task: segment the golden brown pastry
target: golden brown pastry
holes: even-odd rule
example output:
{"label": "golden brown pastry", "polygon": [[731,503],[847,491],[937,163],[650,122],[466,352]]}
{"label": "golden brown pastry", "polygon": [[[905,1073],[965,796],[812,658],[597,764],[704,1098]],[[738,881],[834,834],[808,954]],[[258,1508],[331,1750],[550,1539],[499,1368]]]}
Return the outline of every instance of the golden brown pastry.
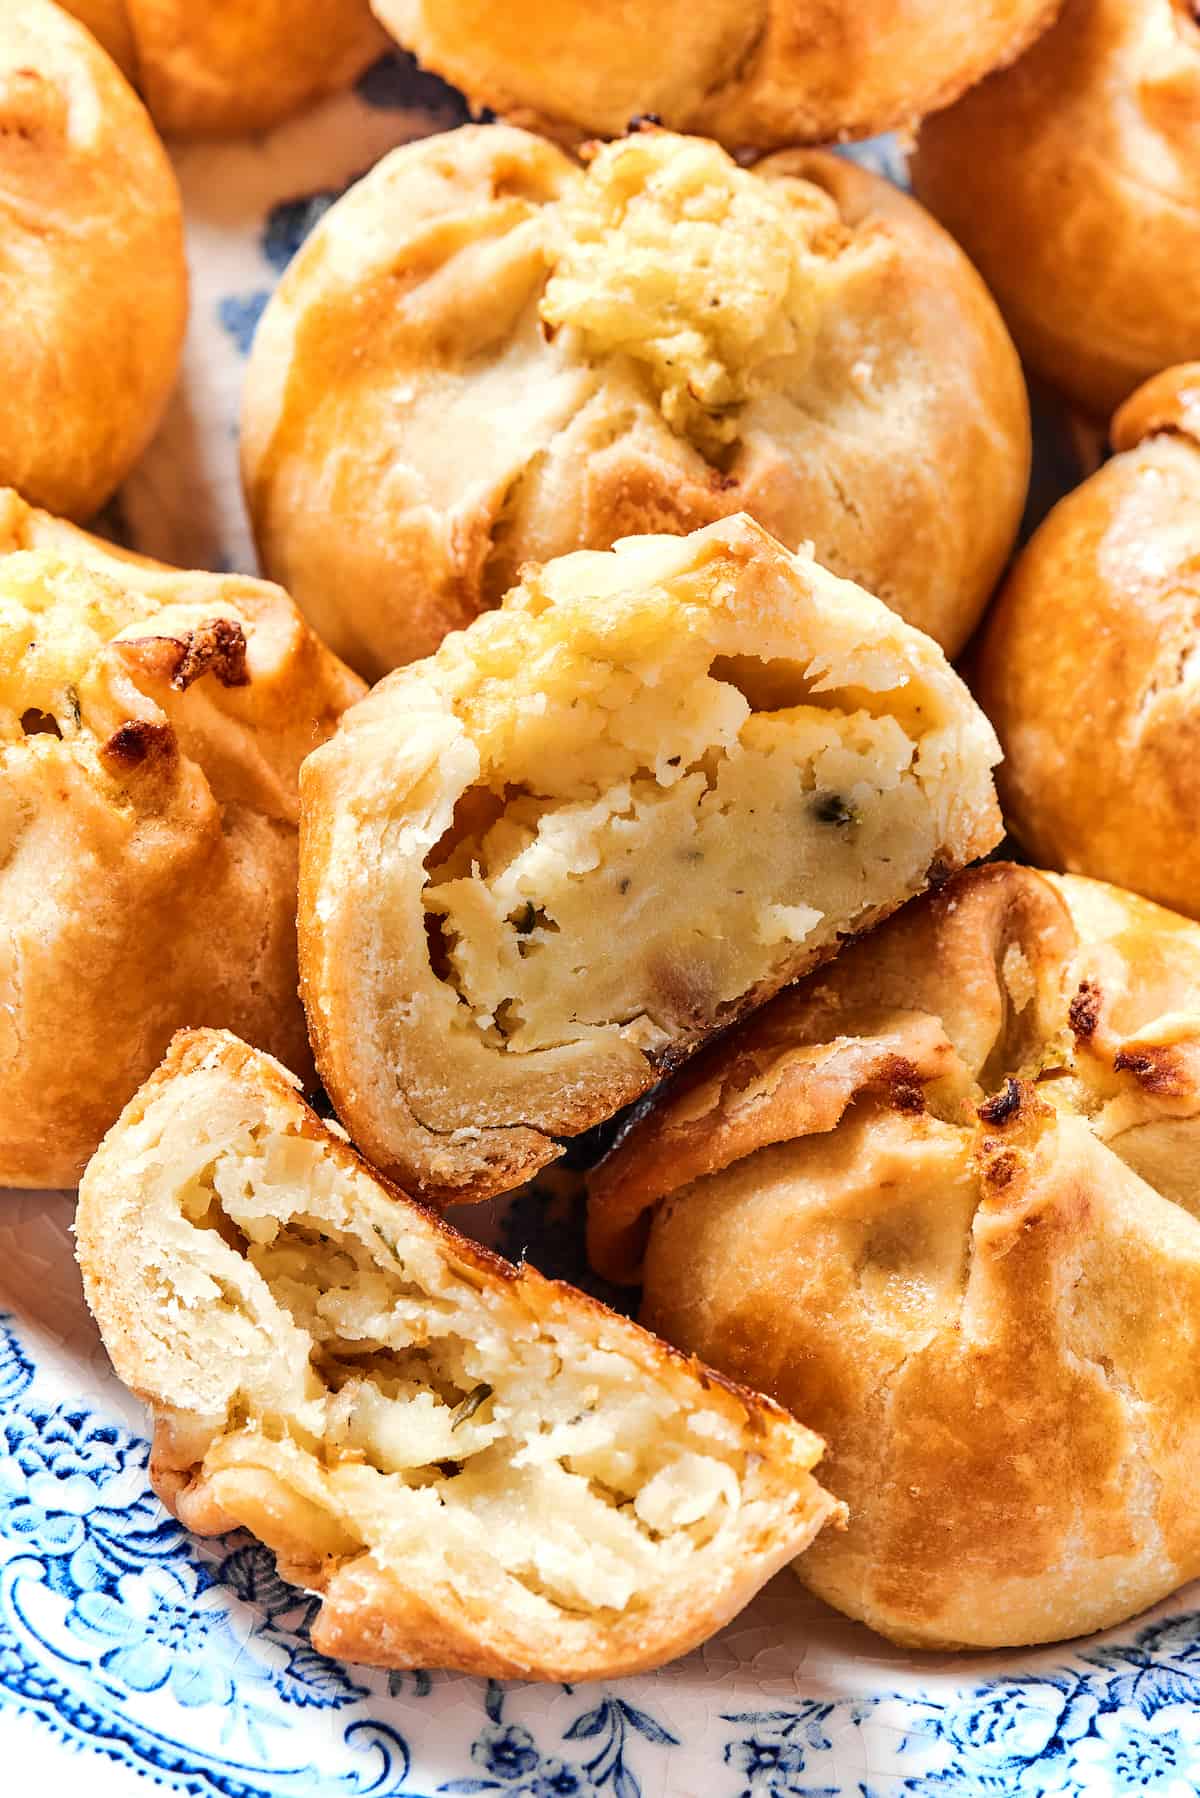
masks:
{"label": "golden brown pastry", "polygon": [[11,490],[0,495],[0,1185],[71,1185],[101,1136],[183,1023],[232,1025],[308,1074],[311,1064],[298,996],[295,935],[298,766],[363,688],[309,631],[285,594],[259,581],[173,570],[127,556],[23,504]]}
{"label": "golden brown pastry", "polygon": [[1136,393],[1113,421],[1114,457],[1055,507],[1021,555],[988,618],[977,659],[976,690],[1001,739],[1006,756],[997,780],[1009,826],[1033,858],[1048,865],[1113,881],[1195,916],[1200,910],[1200,589],[1200,363],[1165,372]]}
{"label": "golden brown pastry", "polygon": [[619,135],[634,117],[651,113],[673,128],[704,133],[735,147],[770,147],[864,136],[911,123],[925,111],[948,103],[989,70],[1012,60],[1057,12],[1058,0],[977,0],[950,7],[935,0],[755,0],[631,0],[623,5],[586,0],[525,0],[524,4],[495,5],[494,0],[373,0],[375,11],[400,42],[430,67],[462,88],[472,101],[564,137]]}
{"label": "golden brown pastry", "polygon": [[848,1533],[822,1536],[796,1569],[816,1594],[906,1646],[987,1648],[1055,1640],[1115,1625],[1200,1574],[1200,1044],[1200,929],[1181,917],[1102,884],[1000,864],[969,871],[913,905],[755,1017],[689,1070],[667,1102],[631,1134],[596,1177],[590,1221],[594,1261],[611,1276],[631,1278],[644,1255],[643,1322],[796,1410],[829,1441],[822,1479],[851,1509]]}
{"label": "golden brown pastry", "polygon": [[187,283],[179,193],[167,157],[143,109],[115,67],[87,32],[48,0],[12,0],[0,10],[0,365],[0,485],[16,486],[30,501],[82,519],[97,511],[132,467],[159,422],[176,372],[186,319]]}
{"label": "golden brown pastry", "polygon": [[318,1651],[395,1668],[443,1666],[491,1676],[573,1680],[650,1669],[703,1641],[841,1510],[810,1476],[822,1444],[776,1406],[690,1363],[581,1292],[500,1260],[385,1184],[302,1103],[284,1069],[223,1031],[185,1032],[106,1138],[82,1181],[76,1236],[87,1295],[119,1375],[155,1408],[151,1481],[183,1523],[205,1535],[245,1525],[276,1552],[282,1576],[322,1595],[311,1636]]}
{"label": "golden brown pastry", "polygon": [[314,101],[349,85],[387,46],[386,36],[372,17],[367,0],[63,0],[67,8],[89,26],[141,92],[157,124],[167,135],[218,136],[265,130]]}
{"label": "golden brown pastry", "polygon": [[1182,0],[1067,0],[1058,23],[1011,69],[992,76],[947,111],[924,121],[912,165],[913,189],[961,243],[988,282],[1031,369],[1086,412],[1104,420],[1138,383],[1170,364],[1200,355],[1200,315],[1192,272],[1200,259],[1200,24],[1195,7]]}
{"label": "golden brown pastry", "polygon": [[341,1117],[369,1158],[434,1203],[480,1198],[518,1183],[563,1151],[562,1143],[638,1096],[711,1034],[935,880],[994,846],[1000,830],[989,771],[997,751],[990,728],[933,642],[804,554],[792,556],[747,518],[732,518],[685,538],[645,537],[531,568],[501,606],[378,686],[302,769],[300,966],[318,1068]]}
{"label": "golden brown pastry", "polygon": [[61,0],[62,7],[84,24],[131,82],[136,79],[136,56],[133,33],[125,0]]}
{"label": "golden brown pastry", "polygon": [[1028,403],[1014,349],[977,275],[932,221],[889,183],[827,153],[792,151],[743,170],[713,143],[648,129],[598,151],[585,169],[544,140],[508,127],[469,127],[397,149],[327,213],[288,271],[257,332],[244,398],[243,473],[261,556],[335,649],[371,678],[424,653],[503,595],[524,564],[643,532],[681,533],[745,510],[791,547],[810,539],[825,565],[867,587],[955,654],[970,633],[1011,549],[1026,491],[1029,446]]}

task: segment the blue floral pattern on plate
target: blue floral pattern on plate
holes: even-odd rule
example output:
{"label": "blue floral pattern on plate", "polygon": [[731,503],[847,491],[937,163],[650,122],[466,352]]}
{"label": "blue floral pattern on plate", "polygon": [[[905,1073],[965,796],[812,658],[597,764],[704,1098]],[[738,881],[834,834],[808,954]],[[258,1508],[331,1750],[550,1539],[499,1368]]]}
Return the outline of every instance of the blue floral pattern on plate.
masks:
{"label": "blue floral pattern on plate", "polygon": [[[422,1711],[433,1719],[447,1676],[342,1667],[314,1652],[307,1633],[317,1600],[281,1581],[266,1550],[240,1534],[216,1545],[196,1543],[164,1512],[148,1487],[146,1442],[87,1408],[46,1393],[34,1356],[13,1318],[0,1316],[3,1454],[0,1460],[0,1704],[30,1712],[67,1739],[151,1773],[174,1790],[248,1798],[332,1792],[387,1794],[427,1790],[409,1782],[419,1755]],[[1078,1798],[1137,1792],[1175,1798],[1200,1790],[1200,1617],[1189,1613],[1151,1621],[1122,1641],[1084,1647],[1069,1666],[1024,1678],[1011,1674],[936,1694],[916,1691],[794,1700],[773,1708],[720,1709],[714,1791],[730,1798],[814,1798],[851,1789],[866,1798],[901,1792],[924,1798],[1046,1793]],[[511,1798],[641,1798],[674,1750],[687,1750],[687,1733],[631,1695],[632,1685],[561,1689],[553,1720],[537,1716],[538,1688],[465,1681],[478,1712],[444,1748],[464,1764],[462,1773],[436,1781],[436,1792]],[[842,1783],[834,1734],[860,1736],[883,1722],[894,1745],[890,1771]],[[297,1717],[320,1712],[329,1722],[319,1735],[296,1735]],[[323,1744],[323,1765],[312,1764],[313,1741]]]}

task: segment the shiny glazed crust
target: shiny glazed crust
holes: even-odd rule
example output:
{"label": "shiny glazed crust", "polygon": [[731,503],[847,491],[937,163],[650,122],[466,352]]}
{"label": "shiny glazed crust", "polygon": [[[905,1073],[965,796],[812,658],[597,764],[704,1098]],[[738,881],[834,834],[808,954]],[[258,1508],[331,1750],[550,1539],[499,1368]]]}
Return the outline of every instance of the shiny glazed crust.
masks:
{"label": "shiny glazed crust", "polygon": [[281,590],[245,578],[186,573],[129,557],[0,491],[0,756],[4,765],[0,891],[0,1185],[72,1186],[99,1139],[184,1022],[230,1022],[308,1075],[312,1065],[296,988],[297,769],[307,751],[325,738],[362,685],[318,643]]}
{"label": "shiny glazed crust", "polygon": [[1200,24],[1187,0],[1068,0],[1057,24],[1012,68],[990,78],[922,127],[911,169],[915,192],[962,244],[995,294],[1022,353],[1034,371],[1093,417],[1104,420],[1137,384],[1167,365],[1200,355],[1200,317],[1187,273],[1200,260],[1200,161],[1196,152],[1200,91]]}
{"label": "shiny glazed crust", "polygon": [[92,37],[48,0],[15,0],[0,11],[0,187],[6,200],[0,223],[0,386],[8,397],[0,421],[0,485],[16,486],[30,501],[84,520],[104,503],[131,468],[159,422],[176,373],[186,317],[187,285],[180,200],[173,172],[142,106]]}
{"label": "shiny glazed crust", "polygon": [[711,1035],[935,880],[991,848],[999,835],[989,770],[996,749],[988,726],[935,646],[866,594],[780,546],[744,517],[680,538],[630,538],[613,553],[583,552],[526,572],[526,583],[436,654],[384,680],[302,770],[301,982],[318,1066],[340,1115],[371,1160],[435,1203],[482,1198],[516,1184],[563,1151],[561,1141],[613,1114]]}
{"label": "shiny glazed crust", "polygon": [[988,1648],[1053,1640],[1111,1626],[1200,1573],[1200,1533],[1191,1496],[1200,1470],[1200,1200],[1200,930],[1184,918],[1100,883],[1000,864],[960,874],[768,1007],[690,1069],[672,1096],[629,1136],[595,1179],[590,1234],[595,1265],[626,1280],[644,1269],[644,1322],[802,1412],[829,1441],[826,1482],[851,1508],[849,1532],[818,1544],[797,1570],[817,1594],[906,1646]]}
{"label": "shiny glazed crust", "polygon": [[1011,61],[1055,15],[1059,0],[990,0],[967,7],[948,7],[931,0],[875,0],[871,5],[797,0],[666,0],[666,4],[596,5],[584,0],[525,0],[524,4],[497,6],[486,0],[372,0],[379,18],[421,61],[461,87],[473,101],[562,138],[619,135],[634,117],[653,115],[673,129],[703,133],[734,147],[770,148],[864,136],[911,124],[924,113],[949,103],[988,71]]}
{"label": "shiny glazed crust", "polygon": [[1131,397],[1114,422],[1115,456],[1055,507],[1017,561],[988,618],[978,657],[976,690],[1006,750],[998,781],[1006,818],[1025,848],[1042,863],[1122,884],[1187,913],[1200,915],[1200,850],[1194,826],[1200,799],[1200,703],[1196,683],[1196,560],[1200,550],[1200,365],[1165,371]]}
{"label": "shiny glazed crust", "polygon": [[245,1523],[276,1551],[282,1576],[322,1595],[312,1641],[320,1652],[391,1667],[441,1666],[489,1676],[575,1680],[653,1668],[705,1639],[841,1510],[810,1477],[821,1443],[777,1407],[690,1362],[585,1295],[494,1257],[385,1184],[303,1104],[284,1069],[224,1032],[185,1032],[106,1138],[82,1182],[76,1235],[85,1288],[118,1374],[155,1409],[152,1483],[183,1523],[205,1535]]}
{"label": "shiny glazed crust", "polygon": [[387,45],[386,37],[372,17],[367,0],[66,0],[66,7],[93,30],[143,96],[159,128],[168,135],[221,136],[265,130],[326,95],[346,87]]}
{"label": "shiny glazed crust", "polygon": [[[1009,554],[1027,489],[1029,430],[1025,389],[1012,345],[977,274],[922,210],[885,181],[823,152],[789,151],[755,165],[768,193],[797,192],[820,222],[806,266],[813,297],[803,359],[783,356],[755,371],[725,450],[714,458],[667,420],[637,359],[545,324],[547,286],[570,234],[568,207],[596,179],[547,141],[510,127],[468,127],[396,150],[327,213],[289,268],[257,332],[245,389],[242,456],[247,498],[264,567],[286,585],[330,644],[370,679],[424,653],[501,596],[524,564],[651,530],[681,533],[745,510],[792,548],[809,539],[826,565],[870,589],[955,655],[971,632]],[[660,248],[667,270],[684,268],[683,234],[673,221]],[[664,178],[695,153],[694,142],[651,133],[676,147]],[[723,288],[751,284],[758,261],[746,257]]]}

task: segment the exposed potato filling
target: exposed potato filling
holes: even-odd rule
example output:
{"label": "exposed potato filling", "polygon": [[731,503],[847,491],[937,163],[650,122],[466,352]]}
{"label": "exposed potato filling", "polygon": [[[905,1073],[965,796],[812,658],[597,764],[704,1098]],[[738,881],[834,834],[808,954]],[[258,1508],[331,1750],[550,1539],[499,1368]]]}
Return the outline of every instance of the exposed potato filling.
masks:
{"label": "exposed potato filling", "polygon": [[[944,795],[939,796],[938,703],[895,660],[853,647],[834,667],[814,649],[804,662],[746,654],[770,623],[687,604],[687,585],[629,589],[587,612],[578,595],[636,565],[631,548],[618,557],[572,557],[528,578],[519,595],[442,655],[457,713],[479,755],[479,772],[427,859],[423,897],[435,971],[460,1000],[450,1027],[475,1030],[490,1046],[524,1054],[617,1031],[648,1054],[711,1026],[758,984],[923,885],[945,832]],[[554,582],[553,608],[547,606],[543,580]]]}
{"label": "exposed potato filling", "polygon": [[4,558],[0,574],[0,742],[14,742],[38,733],[67,738],[77,732],[81,723],[80,683],[102,648],[125,627],[161,607],[99,575],[38,551],[20,551]]}
{"label": "exposed potato filling", "polygon": [[[637,1607],[762,1503],[741,1485],[755,1462],[739,1444],[740,1406],[716,1389],[711,1405],[688,1405],[670,1379],[650,1379],[622,1348],[602,1316],[588,1332],[553,1314],[538,1319],[507,1290],[484,1288],[478,1272],[411,1220],[370,1178],[336,1163],[324,1142],[248,1124],[218,1157],[177,1120],[154,1158],[160,1182],[152,1228],[161,1235],[167,1351],[209,1369],[237,1368],[238,1388],[222,1415],[171,1414],[174,1447],[201,1462],[217,1503],[291,1561],[372,1554],[379,1565],[476,1589],[482,1577],[529,1615]],[[189,1153],[195,1174],[168,1189]]]}
{"label": "exposed potato filling", "polygon": [[649,371],[666,421],[714,460],[737,436],[736,410],[752,393],[766,365],[788,357],[801,375],[809,361],[824,297],[829,248],[845,239],[834,201],[814,184],[792,177],[768,180],[744,170],[712,142],[651,130],[602,147],[583,178],[557,206],[559,240],[539,312],[549,327],[574,327],[586,357],[629,354]]}
{"label": "exposed potato filling", "polygon": [[[190,600],[165,603],[162,596],[46,550],[20,550],[0,558],[0,746],[23,744],[40,754],[60,754],[90,763],[96,740],[90,725],[100,729],[131,700],[120,680],[161,685],[163,675],[180,692],[211,667],[222,685],[244,685],[247,628],[223,595],[218,605]],[[121,643],[127,646],[117,665],[106,659],[105,651]]]}
{"label": "exposed potato filling", "polygon": [[511,800],[488,830],[464,836],[432,871],[424,902],[440,925],[451,976],[475,1027],[513,1052],[534,1050],[608,1030],[633,1027],[643,1048],[663,1047],[683,1027],[704,1025],[752,988],[800,945],[827,939],[830,916],[840,920],[891,898],[897,867],[915,877],[926,869],[937,842],[934,813],[914,773],[916,746],[895,720],[805,706],[756,715],[743,700],[744,720],[736,737],[715,737],[710,753],[694,765],[638,775],[565,805],[530,793]]}

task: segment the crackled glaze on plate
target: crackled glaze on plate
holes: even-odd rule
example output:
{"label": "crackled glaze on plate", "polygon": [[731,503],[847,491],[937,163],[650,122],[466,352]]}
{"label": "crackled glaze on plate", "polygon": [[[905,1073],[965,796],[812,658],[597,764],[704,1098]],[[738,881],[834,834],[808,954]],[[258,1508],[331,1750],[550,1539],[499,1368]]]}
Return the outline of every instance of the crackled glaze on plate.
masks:
{"label": "crackled glaze on plate", "polygon": [[[314,1652],[306,1634],[316,1602],[279,1581],[269,1554],[246,1536],[198,1542],[171,1521],[147,1486],[145,1415],[113,1378],[82,1300],[70,1239],[71,1196],[0,1194],[0,1746],[8,1790],[104,1794],[143,1789],[142,1774],[169,1791],[237,1798],[456,1793],[511,1798],[809,1798],[814,1794],[1023,1795],[1192,1794],[1200,1789],[1200,1618],[1188,1593],[1110,1636],[1045,1652],[953,1659],[906,1656],[818,1605],[786,1573],[712,1643],[659,1675],[579,1688],[491,1684],[454,1675],[390,1674],[333,1664]],[[397,143],[464,118],[459,98],[397,57],[378,65],[348,94],[260,140],[178,150],[193,265],[193,312],[182,384],[159,439],[122,494],[114,519],[137,548],[189,566],[253,566],[237,480],[236,424],[242,361],[270,289],[307,231],[345,183]],[[578,1205],[569,1179],[457,1220],[551,1272],[585,1280]],[[1066,479],[1062,444],[1043,433],[1038,513]],[[892,150],[882,143],[856,153],[895,174]]]}

